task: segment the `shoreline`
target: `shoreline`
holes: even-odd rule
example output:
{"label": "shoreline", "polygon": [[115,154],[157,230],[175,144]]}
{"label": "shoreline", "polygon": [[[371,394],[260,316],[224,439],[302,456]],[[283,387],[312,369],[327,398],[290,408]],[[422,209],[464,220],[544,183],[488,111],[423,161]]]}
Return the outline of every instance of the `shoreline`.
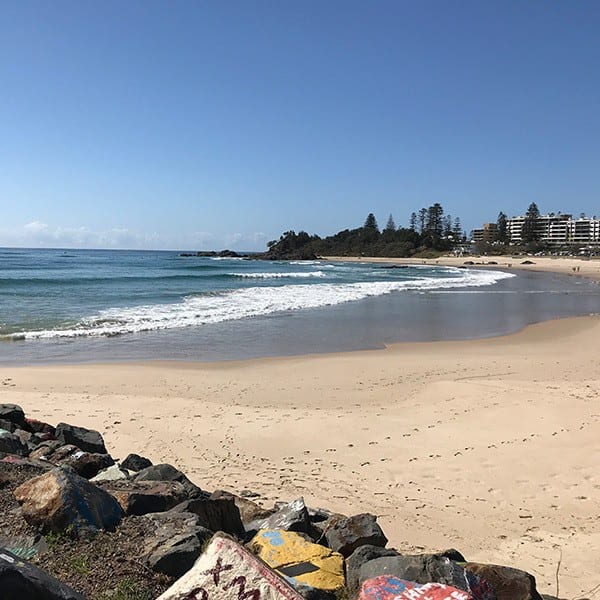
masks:
{"label": "shoreline", "polygon": [[[69,339],[4,341],[0,346],[0,367],[47,365],[170,361],[206,363],[283,356],[327,355],[332,353],[374,350],[395,344],[435,341],[478,340],[513,334],[533,323],[600,313],[600,297],[597,285],[600,281],[600,261],[594,261],[581,272],[567,272],[573,262],[561,263],[527,265],[508,268],[503,264],[490,265],[484,262],[469,265],[470,277],[479,269],[490,272],[494,267],[504,273],[480,275],[495,278],[512,272],[513,277],[482,288],[446,289],[404,294],[383,294],[330,306],[205,325],[200,329],[188,328],[157,330],[119,336],[93,336]],[[443,257],[439,259],[411,259],[414,265],[466,267],[462,258]],[[384,264],[407,264],[407,259],[339,257],[329,257],[330,260]],[[490,296],[483,302],[477,294],[490,292]]]}
{"label": "shoreline", "polygon": [[556,563],[562,549],[561,592],[566,598],[581,595],[600,582],[594,559],[600,551],[600,536],[597,463],[600,458],[600,369],[596,357],[600,317],[587,316],[547,321],[501,337],[472,340],[392,344],[384,349],[215,363],[159,362],[0,367],[0,401],[17,403],[41,420],[72,422],[101,431],[114,456],[122,457],[135,448],[155,462],[172,462],[204,489],[254,490],[263,504],[305,496],[308,506],[326,505],[345,514],[368,511],[378,515],[392,545],[409,554],[455,546],[470,559],[518,566],[536,575],[541,594],[554,592]]}
{"label": "shoreline", "polygon": [[[503,270],[508,272],[515,271],[525,271],[544,272],[585,278],[600,282],[600,259],[591,259],[571,257],[552,257],[520,256],[516,257],[504,255],[498,256],[490,256],[469,255],[461,257],[445,256],[427,259],[421,258],[408,258],[323,256],[323,260],[335,262],[382,263],[391,264],[408,265],[446,266],[457,267],[480,268]],[[526,260],[530,261],[534,264],[522,264]],[[465,264],[471,260],[474,264]]]}

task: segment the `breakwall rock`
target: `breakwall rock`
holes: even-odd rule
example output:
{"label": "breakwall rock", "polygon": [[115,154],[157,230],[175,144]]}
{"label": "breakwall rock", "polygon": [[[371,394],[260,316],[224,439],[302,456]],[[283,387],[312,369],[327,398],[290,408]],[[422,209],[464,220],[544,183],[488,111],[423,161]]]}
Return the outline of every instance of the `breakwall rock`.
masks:
{"label": "breakwall rock", "polygon": [[204,491],[171,464],[153,465],[149,459],[133,453],[121,461],[110,455],[100,432],[61,422],[56,426],[27,418],[21,406],[0,403],[0,600],[48,598],[170,600],[299,600],[303,598],[313,600],[435,598],[467,600],[540,600],[534,576],[512,567],[468,562],[456,549],[436,554],[408,555],[390,547],[375,515],[366,513],[348,516],[307,506],[301,497],[268,509],[231,491]]}

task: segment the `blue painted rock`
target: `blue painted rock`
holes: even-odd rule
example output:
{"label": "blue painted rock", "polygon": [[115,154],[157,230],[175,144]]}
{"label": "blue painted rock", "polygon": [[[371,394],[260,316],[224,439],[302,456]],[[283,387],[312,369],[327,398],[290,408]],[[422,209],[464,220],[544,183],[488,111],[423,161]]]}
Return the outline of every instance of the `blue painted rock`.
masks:
{"label": "blue painted rock", "polygon": [[14,496],[21,505],[24,518],[28,523],[45,531],[62,531],[69,527],[76,533],[81,529],[106,530],[113,530],[122,518],[123,511],[115,498],[103,490],[89,482],[69,469],[56,468],[46,473],[27,481],[15,489]]}
{"label": "blue painted rock", "polygon": [[274,530],[260,530],[249,545],[250,549],[265,562],[288,580],[297,589],[303,585],[322,590],[335,592],[342,589],[345,584],[344,569],[344,560],[341,555],[324,546],[306,541],[300,534],[276,529]]}

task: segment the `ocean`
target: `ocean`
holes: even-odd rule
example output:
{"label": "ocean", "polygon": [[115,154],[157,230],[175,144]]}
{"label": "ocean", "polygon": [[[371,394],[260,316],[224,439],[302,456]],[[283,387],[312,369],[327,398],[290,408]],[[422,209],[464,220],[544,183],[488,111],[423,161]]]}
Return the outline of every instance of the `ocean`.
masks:
{"label": "ocean", "polygon": [[516,275],[498,270],[426,266],[395,268],[380,264],[315,261],[266,261],[211,257],[181,256],[179,252],[90,250],[0,249],[0,363],[169,359],[190,360],[216,360],[374,348],[390,342],[481,337],[513,332],[528,324],[552,318],[597,312],[600,305],[600,286],[581,279],[534,273]]}

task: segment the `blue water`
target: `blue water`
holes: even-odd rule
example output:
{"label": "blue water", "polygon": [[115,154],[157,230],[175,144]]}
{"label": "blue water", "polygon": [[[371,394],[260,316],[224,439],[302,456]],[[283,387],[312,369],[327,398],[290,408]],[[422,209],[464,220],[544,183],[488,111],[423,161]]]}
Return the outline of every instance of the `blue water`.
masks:
{"label": "blue water", "polygon": [[530,274],[516,276],[496,270],[416,266],[390,269],[374,264],[335,263],[323,261],[293,262],[183,257],[176,252],[0,249],[0,343],[0,361],[142,359],[146,358],[217,359],[375,347],[391,341],[476,337],[511,332],[529,323],[560,316],[597,312],[600,307],[599,287],[581,279]]}

